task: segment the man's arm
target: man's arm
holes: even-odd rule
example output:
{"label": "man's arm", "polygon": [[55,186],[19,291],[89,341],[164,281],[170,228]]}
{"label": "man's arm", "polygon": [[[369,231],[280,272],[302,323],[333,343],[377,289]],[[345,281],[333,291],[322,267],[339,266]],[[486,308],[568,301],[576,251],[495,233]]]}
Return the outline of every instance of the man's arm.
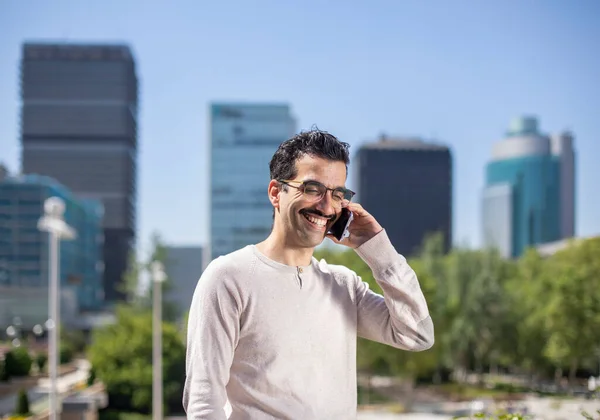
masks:
{"label": "man's arm", "polygon": [[421,351],[432,347],[434,340],[434,330],[433,325],[426,302],[415,273],[403,257],[396,252],[385,231],[382,230],[373,237],[354,249],[360,257],[369,265],[377,282],[382,288],[384,296],[378,294],[369,289],[368,284],[357,278],[356,297],[358,308],[357,333],[361,337],[387,344],[401,349],[413,351]]}
{"label": "man's arm", "polygon": [[227,419],[224,409],[227,399],[226,390],[235,348],[239,338],[239,308],[236,290],[231,284],[220,258],[209,265],[201,277],[195,290],[189,314],[187,336],[186,376],[183,399],[183,403],[188,419]]}

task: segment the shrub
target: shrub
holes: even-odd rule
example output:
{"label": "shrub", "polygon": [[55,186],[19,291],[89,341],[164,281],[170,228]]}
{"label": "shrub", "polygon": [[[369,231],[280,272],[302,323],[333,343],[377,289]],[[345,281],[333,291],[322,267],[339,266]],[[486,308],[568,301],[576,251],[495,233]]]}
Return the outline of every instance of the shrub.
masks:
{"label": "shrub", "polygon": [[29,401],[27,393],[23,388],[19,392],[16,406],[15,410],[15,414],[20,415],[28,415],[30,411],[29,410]]}
{"label": "shrub", "polygon": [[72,346],[65,344],[61,344],[60,349],[60,364],[70,363],[69,362],[73,360],[74,355],[74,351],[72,347]]}
{"label": "shrub", "polygon": [[87,380],[87,384],[88,386],[92,386],[94,384],[96,377],[96,375],[94,367],[93,366],[90,370],[89,375]]}
{"label": "shrub", "polygon": [[36,355],[35,362],[40,372],[42,372],[47,362],[48,358],[47,354],[45,353],[40,353]]}
{"label": "shrub", "polygon": [[9,377],[19,377],[26,376],[29,374],[32,364],[32,360],[26,348],[17,348],[8,352],[5,356],[5,370]]}
{"label": "shrub", "polygon": [[10,377],[6,369],[5,363],[4,361],[0,361],[0,381],[7,381],[11,378]]}

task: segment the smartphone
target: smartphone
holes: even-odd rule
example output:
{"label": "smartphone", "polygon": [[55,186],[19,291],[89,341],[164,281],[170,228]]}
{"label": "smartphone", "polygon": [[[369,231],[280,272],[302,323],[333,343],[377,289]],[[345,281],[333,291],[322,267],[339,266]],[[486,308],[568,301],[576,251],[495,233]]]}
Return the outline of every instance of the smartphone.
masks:
{"label": "smartphone", "polygon": [[351,211],[346,208],[342,208],[341,214],[337,221],[332,225],[328,233],[332,234],[338,241],[342,241],[345,238],[349,236],[348,228],[353,220],[353,215]]}

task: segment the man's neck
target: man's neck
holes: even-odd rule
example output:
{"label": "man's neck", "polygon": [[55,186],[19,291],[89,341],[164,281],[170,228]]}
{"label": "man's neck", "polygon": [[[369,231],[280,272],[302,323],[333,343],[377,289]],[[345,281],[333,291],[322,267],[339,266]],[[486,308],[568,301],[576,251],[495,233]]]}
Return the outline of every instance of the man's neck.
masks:
{"label": "man's neck", "polygon": [[287,242],[284,237],[282,237],[274,232],[272,232],[266,240],[256,245],[257,249],[263,254],[269,258],[279,263],[291,266],[306,266],[310,265],[314,250],[314,248],[297,247]]}

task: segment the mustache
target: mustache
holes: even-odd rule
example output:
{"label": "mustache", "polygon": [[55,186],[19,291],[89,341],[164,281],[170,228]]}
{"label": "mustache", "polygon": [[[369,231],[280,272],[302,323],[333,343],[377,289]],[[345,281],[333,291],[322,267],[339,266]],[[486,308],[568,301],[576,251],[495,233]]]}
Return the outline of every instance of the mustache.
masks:
{"label": "mustache", "polygon": [[336,215],[335,214],[331,215],[326,215],[320,211],[315,209],[311,209],[313,210],[301,210],[301,213],[304,214],[313,214],[317,216],[325,218],[331,221],[331,220],[335,219]]}

